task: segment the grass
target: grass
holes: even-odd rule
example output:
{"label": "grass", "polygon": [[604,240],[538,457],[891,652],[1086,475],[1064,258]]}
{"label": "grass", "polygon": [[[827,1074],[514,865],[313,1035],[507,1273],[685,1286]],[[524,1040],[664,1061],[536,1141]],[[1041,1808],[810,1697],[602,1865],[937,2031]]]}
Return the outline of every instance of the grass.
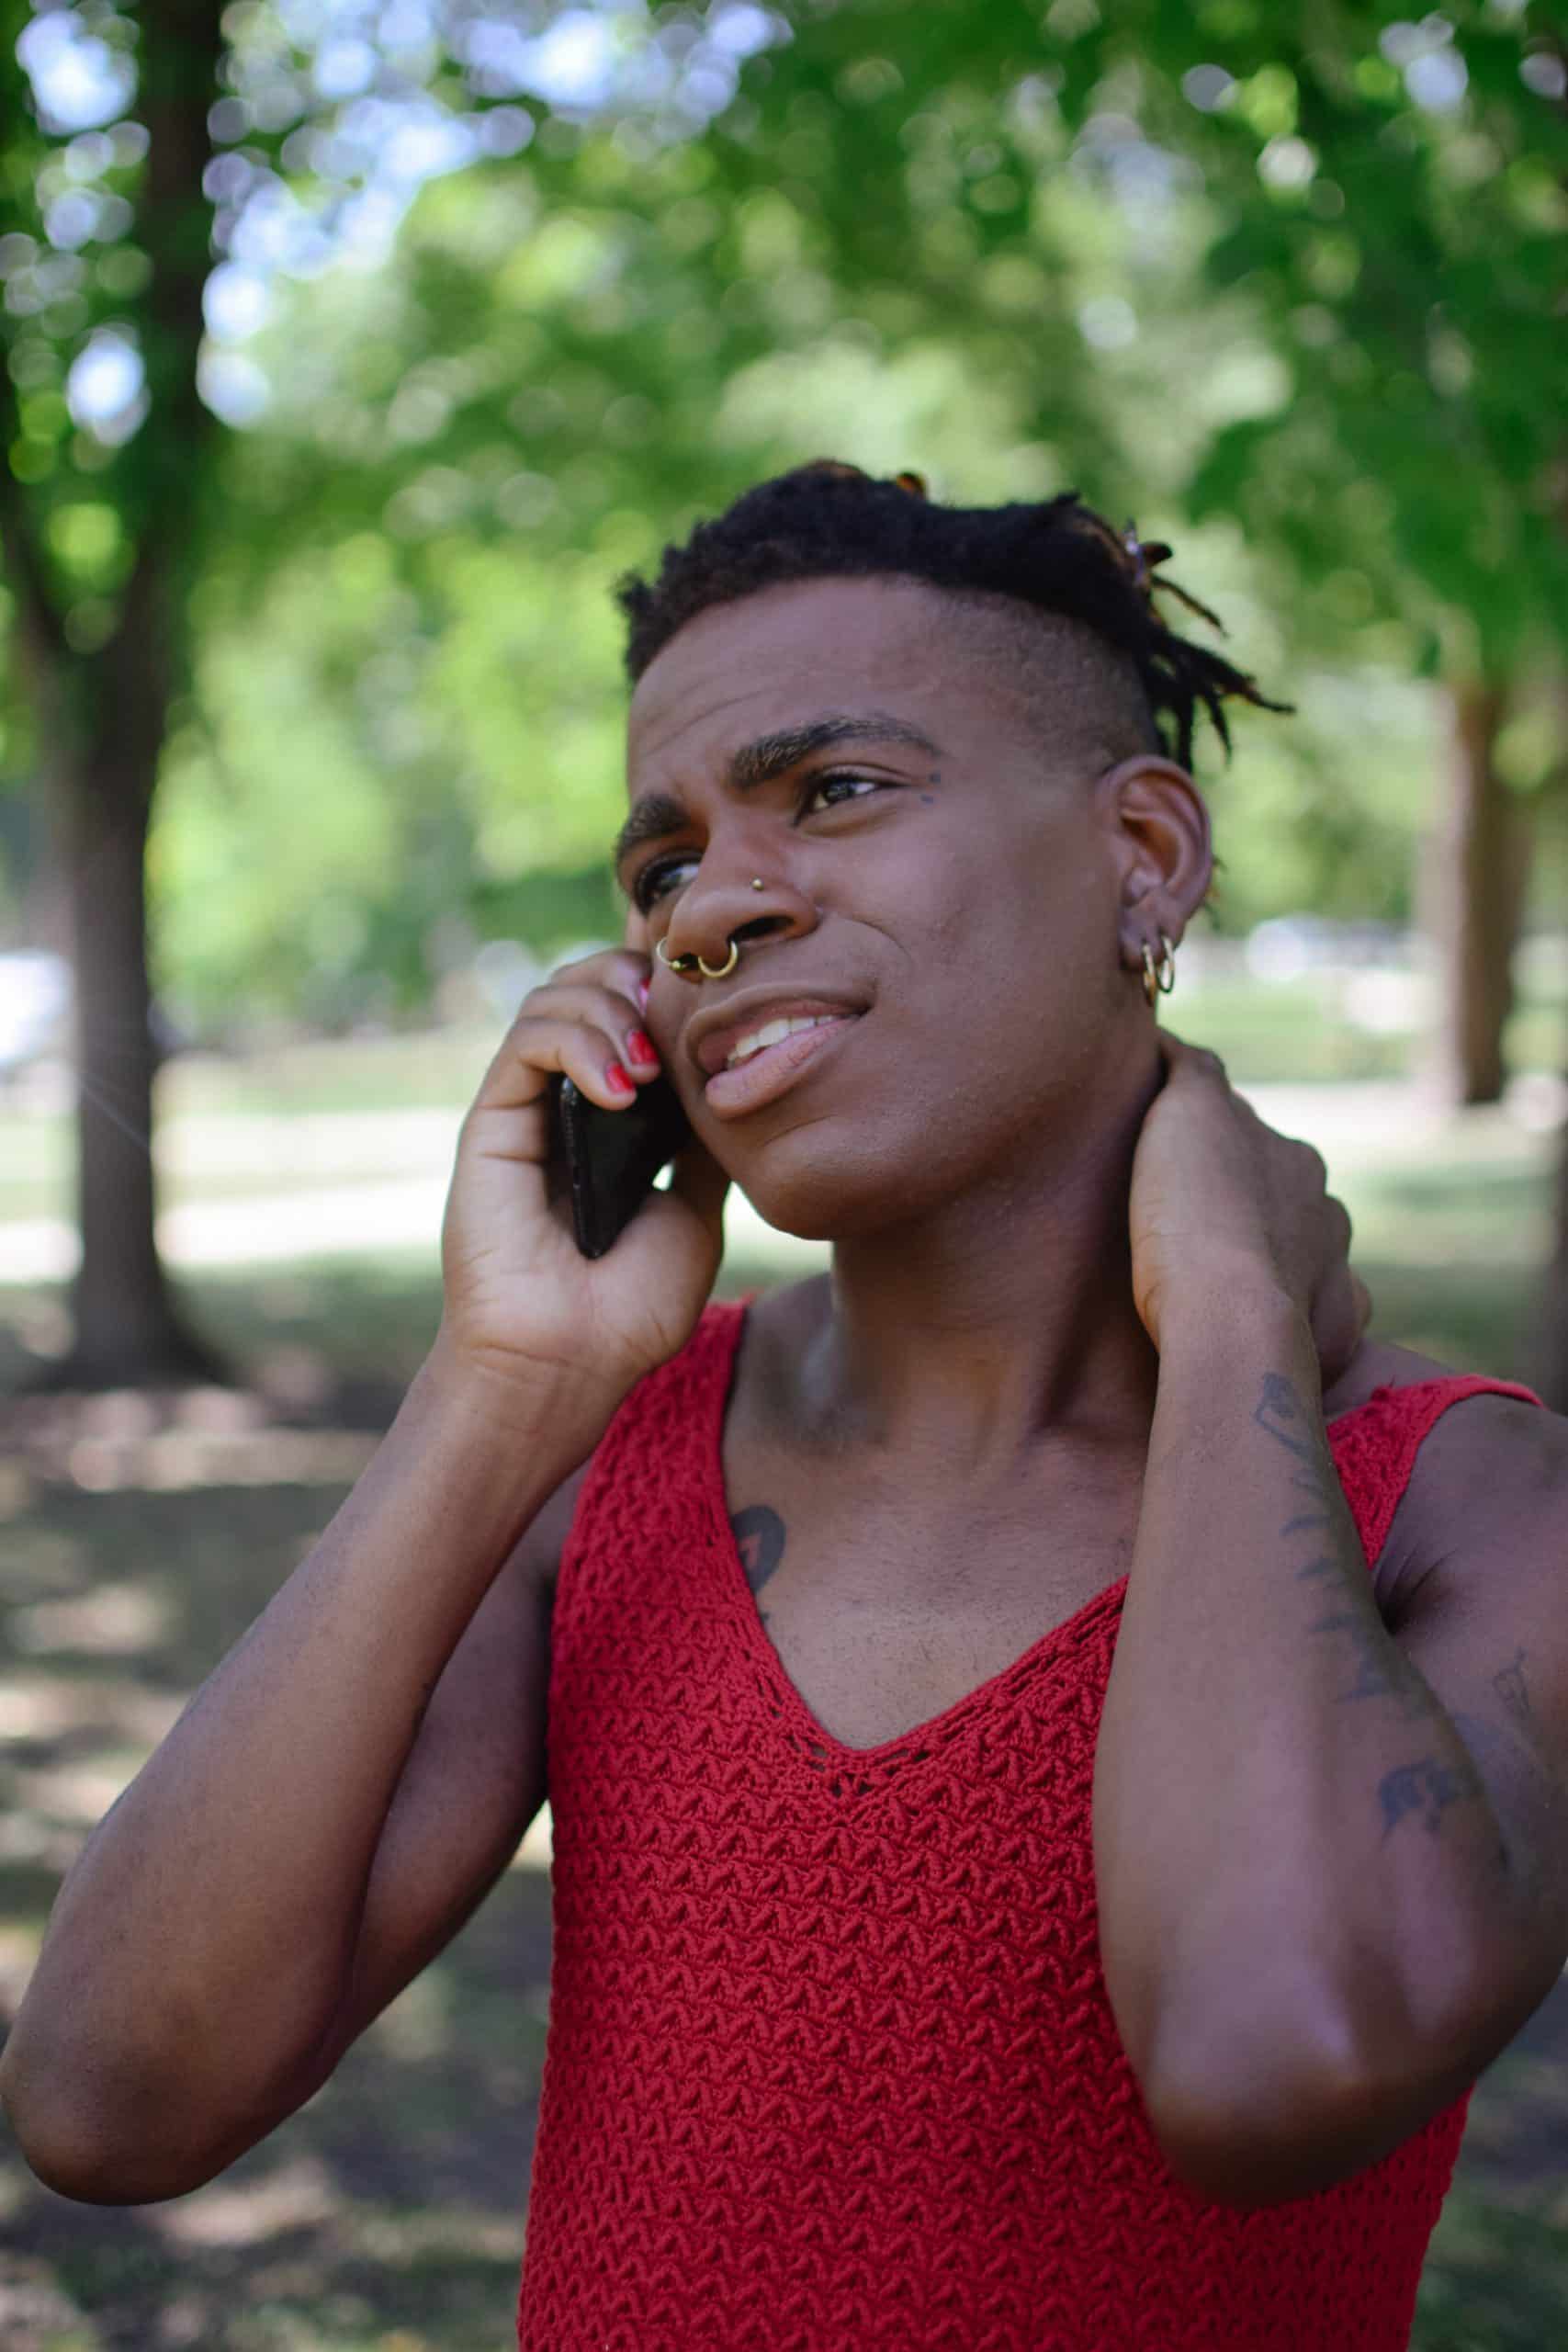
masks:
{"label": "grass", "polygon": [[[295,1398],[294,1428],[271,1427],[232,1399],[197,1396],[158,1417],[137,1399],[98,1399],[51,1439],[0,1449],[0,1533],[9,1608],[0,1645],[0,1996],[19,1994],[58,1882],[83,1837],[205,1673],[257,1612],[335,1510],[434,1333],[440,1303],[429,1250],[188,1276],[190,1310],[265,1390]],[[498,2352],[509,2335],[548,1997],[548,1883],[538,1867],[512,1870],[465,1932],[367,2035],[310,2106],[207,2190],[169,2206],[100,2211],[51,2196],[0,2139],[0,2341],[12,2352]],[[1549,1145],[1480,1117],[1418,1160],[1369,1155],[1338,1181],[1357,1220],[1357,1261],[1378,1302],[1377,1329],[1463,1367],[1518,1375],[1546,1230]],[[1568,2334],[1568,1990],[1558,1990],[1479,2086],[1464,2154],[1426,2268],[1413,2352],[1539,2352]],[[307,1048],[258,1074],[186,1068],[174,1109],[220,1141],[241,1121],[269,1121],[281,1179],[310,1156],[287,1147],[324,1113],[456,1112],[484,1056],[476,1039],[462,1047],[403,1042],[367,1059]],[[40,1113],[0,1190],[0,1218],[27,1196],[58,1215],[62,1126]],[[0,1390],[22,1369],[26,1345],[58,1328],[59,1301],[39,1286],[0,1289]],[[776,1280],[784,1261],[749,1228],[725,1270],[727,1290]],[[194,1197],[220,1189],[234,1160],[214,1144],[192,1161]],[[1250,1045],[1280,1077],[1282,1045],[1253,1031]],[[389,1173],[368,1142],[366,1178]]]}

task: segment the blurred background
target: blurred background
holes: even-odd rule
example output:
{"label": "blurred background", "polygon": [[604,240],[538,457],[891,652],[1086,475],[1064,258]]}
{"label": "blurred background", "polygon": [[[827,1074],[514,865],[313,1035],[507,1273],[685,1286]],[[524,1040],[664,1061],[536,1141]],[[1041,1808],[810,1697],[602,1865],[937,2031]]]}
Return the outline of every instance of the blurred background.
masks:
{"label": "blurred background", "polygon": [[[1384,1335],[1568,1399],[1568,21],[1547,6],[1480,0],[1426,15],[1292,0],[985,0],[945,11],[897,0],[152,0],[0,5],[0,1569],[8,1608],[0,1642],[0,1995],[20,1993],[61,1870],[180,1704],[333,1514],[434,1331],[438,1218],[459,1114],[519,996],[549,964],[618,934],[604,851],[622,798],[617,579],[761,475],[828,453],[973,503],[1073,489],[1177,551],[1169,571],[1224,618],[1228,650],[1296,715],[1239,714],[1234,760],[1202,754],[1224,865],[1216,902],[1182,945],[1172,1025],[1216,1049],[1264,1115],[1325,1151]],[[298,2120],[213,2188],[174,2206],[106,2214],[49,2197],[0,2143],[0,2340],[22,2352],[194,2345],[252,2352],[466,2352],[506,2340],[547,1997],[547,1818],[484,1912]],[[1422,2290],[1417,2352],[1545,2346],[1568,2335],[1568,2023],[1557,1996],[1486,2079]],[[735,1207],[724,1286],[772,1282],[818,1261]]]}

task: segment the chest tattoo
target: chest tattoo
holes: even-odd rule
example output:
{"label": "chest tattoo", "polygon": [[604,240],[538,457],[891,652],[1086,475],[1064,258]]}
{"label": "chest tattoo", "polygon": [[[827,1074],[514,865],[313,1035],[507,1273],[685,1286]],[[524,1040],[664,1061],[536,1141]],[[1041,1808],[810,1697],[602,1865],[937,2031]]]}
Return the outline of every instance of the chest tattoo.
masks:
{"label": "chest tattoo", "polygon": [[747,1582],[753,1595],[758,1594],[781,1564],[785,1545],[785,1525],[780,1514],[770,1507],[754,1504],[732,1515],[730,1524]]}

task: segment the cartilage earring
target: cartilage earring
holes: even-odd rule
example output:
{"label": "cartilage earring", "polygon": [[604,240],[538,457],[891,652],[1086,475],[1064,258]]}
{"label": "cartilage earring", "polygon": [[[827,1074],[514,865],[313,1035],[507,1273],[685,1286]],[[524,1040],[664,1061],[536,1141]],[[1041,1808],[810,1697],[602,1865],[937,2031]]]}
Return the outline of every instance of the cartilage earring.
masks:
{"label": "cartilage earring", "polygon": [[1157,970],[1148,941],[1142,942],[1143,985],[1146,1000],[1151,1008],[1156,1004],[1156,994],[1172,992],[1175,982],[1175,945],[1162,928],[1158,934],[1162,952]]}

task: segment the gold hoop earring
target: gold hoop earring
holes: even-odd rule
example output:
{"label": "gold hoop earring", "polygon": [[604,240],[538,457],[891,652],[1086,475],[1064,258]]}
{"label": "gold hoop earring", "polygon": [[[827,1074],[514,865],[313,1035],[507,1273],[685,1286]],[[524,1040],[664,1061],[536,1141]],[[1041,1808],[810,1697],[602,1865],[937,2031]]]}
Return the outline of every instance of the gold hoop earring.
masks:
{"label": "gold hoop earring", "polygon": [[1156,969],[1149,944],[1146,939],[1142,943],[1143,985],[1147,1003],[1153,1009],[1158,993],[1170,994],[1175,985],[1175,946],[1162,928],[1158,933],[1162,951],[1159,966]]}

